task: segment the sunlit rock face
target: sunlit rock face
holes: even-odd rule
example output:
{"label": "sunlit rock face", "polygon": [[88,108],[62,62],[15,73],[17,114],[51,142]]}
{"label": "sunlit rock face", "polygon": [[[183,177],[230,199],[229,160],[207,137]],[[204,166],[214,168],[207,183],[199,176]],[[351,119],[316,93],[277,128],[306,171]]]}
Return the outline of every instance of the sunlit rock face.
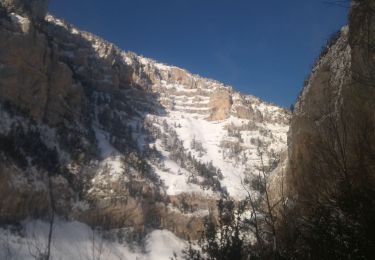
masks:
{"label": "sunlit rock face", "polygon": [[47,13],[49,0],[1,0],[2,5],[9,11],[12,12],[22,15],[24,15],[35,20],[39,20],[44,19]]}
{"label": "sunlit rock face", "polygon": [[216,92],[212,94],[210,99],[211,113],[209,119],[212,120],[223,120],[228,118],[229,117],[232,104],[232,99],[230,93],[226,91],[219,91],[221,92]]}
{"label": "sunlit rock face", "polygon": [[[0,82],[1,99],[11,102],[37,120],[43,120],[52,124],[56,124],[62,120],[62,117],[72,113],[67,111],[73,111],[77,115],[79,114],[82,95],[81,96],[82,89],[73,78],[73,72],[66,63],[61,62],[58,56],[58,49],[51,42],[45,33],[35,28],[29,17],[13,13],[8,13],[8,17],[1,20],[0,35],[0,66],[1,75]],[[66,108],[71,105],[69,109]]]}
{"label": "sunlit rock face", "polygon": [[[340,165],[344,165],[348,172],[353,173],[358,168],[363,167],[362,174],[367,177],[366,185],[375,186],[374,165],[368,155],[375,149],[375,133],[374,129],[375,121],[374,113],[375,105],[375,76],[374,48],[369,48],[375,44],[375,17],[369,6],[374,5],[373,1],[357,1],[353,3],[349,18],[349,24],[341,29],[317,61],[296,104],[292,117],[290,130],[288,136],[288,145],[289,155],[288,162],[281,173],[286,177],[285,184],[290,197],[300,202],[319,201],[321,196],[334,189],[338,183],[336,172],[343,171]],[[361,187],[361,176],[347,176],[354,182],[356,187]],[[308,211],[308,206],[301,203],[301,207]]]}
{"label": "sunlit rock face", "polygon": [[327,54],[318,61],[295,107],[294,113],[291,122],[291,127],[288,138],[290,166],[290,175],[287,175],[289,187],[292,189],[298,189],[300,178],[308,178],[313,176],[312,172],[317,164],[321,166],[314,158],[319,148],[317,146],[320,141],[322,135],[328,135],[328,130],[324,129],[332,118],[338,118],[341,111],[344,91],[349,87],[351,76],[351,49],[348,43],[349,32],[347,26],[340,31],[340,36],[334,45],[331,46]]}

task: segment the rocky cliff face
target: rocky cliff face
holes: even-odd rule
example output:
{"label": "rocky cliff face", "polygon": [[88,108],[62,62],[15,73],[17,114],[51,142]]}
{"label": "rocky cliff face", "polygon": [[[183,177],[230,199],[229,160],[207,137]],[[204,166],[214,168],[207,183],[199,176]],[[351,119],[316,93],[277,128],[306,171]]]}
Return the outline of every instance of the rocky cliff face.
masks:
{"label": "rocky cliff face", "polygon": [[93,226],[101,226],[109,229],[129,227],[140,232],[145,232],[151,229],[167,229],[182,237],[197,238],[203,227],[203,220],[209,213],[215,212],[217,199],[225,193],[240,200],[246,193],[240,186],[246,172],[254,170],[261,163],[257,154],[260,148],[264,154],[265,161],[285,149],[290,114],[285,110],[251,96],[245,96],[219,82],[203,78],[176,67],[164,65],[129,52],[123,52],[114,45],[51,16],[44,18],[47,1],[3,1],[0,10],[0,168],[1,186],[0,223],[16,222],[28,217],[44,217],[49,215],[52,208],[58,215],[83,221]]}
{"label": "rocky cliff face", "polygon": [[[286,172],[286,179],[289,195],[306,209],[308,202],[319,201],[326,196],[332,196],[343,183],[350,183],[350,189],[355,190],[364,185],[374,186],[373,154],[375,141],[374,129],[375,119],[373,111],[375,107],[374,68],[374,52],[372,47],[375,40],[373,36],[375,18],[372,7],[372,1],[355,1],[353,4],[348,26],[343,28],[330,44],[317,62],[297,103],[292,117],[290,130],[288,138],[289,156],[289,162]],[[362,169],[360,174],[357,169]]]}
{"label": "rocky cliff face", "polygon": [[26,1],[20,0],[1,0],[0,3],[6,8],[8,12],[13,12],[28,17],[34,21],[38,21],[43,20],[47,13],[49,0],[30,0]]}

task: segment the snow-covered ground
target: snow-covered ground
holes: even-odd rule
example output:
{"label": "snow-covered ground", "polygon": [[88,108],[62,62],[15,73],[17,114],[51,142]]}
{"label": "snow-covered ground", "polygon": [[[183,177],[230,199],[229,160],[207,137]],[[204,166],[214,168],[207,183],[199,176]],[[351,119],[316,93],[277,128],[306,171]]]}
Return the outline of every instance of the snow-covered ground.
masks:
{"label": "snow-covered ground", "polygon": [[[175,253],[180,256],[183,249],[187,246],[186,242],[182,241],[170,232],[163,230],[156,230],[150,233],[145,239],[143,248],[136,246],[131,246],[124,243],[119,243],[118,240],[113,238],[109,239],[104,238],[100,232],[94,231],[85,224],[78,222],[69,222],[59,219],[54,225],[52,236],[51,255],[51,259],[56,260],[89,260],[93,259],[114,260],[167,260]],[[49,223],[38,220],[28,220],[23,222],[19,230],[11,232],[9,229],[0,228],[0,259],[16,259],[29,260],[36,259],[35,257],[46,250],[49,227]]]}
{"label": "snow-covered ground", "polygon": [[[149,161],[151,167],[158,176],[164,182],[167,194],[172,195],[183,193],[199,192],[208,196],[213,195],[211,190],[189,181],[193,173],[171,158],[169,153],[162,144],[159,136],[155,142],[147,142],[147,135],[137,132],[135,125],[147,118],[164,134],[163,121],[177,133],[179,141],[183,143],[185,153],[190,154],[199,162],[208,164],[212,162],[213,166],[221,171],[224,178],[220,180],[220,184],[232,197],[240,199],[246,195],[241,183],[245,173],[255,171],[260,162],[258,150],[260,141],[265,146],[264,163],[268,163],[268,156],[272,153],[276,154],[286,149],[286,144],[289,114],[286,110],[271,104],[264,102],[253,96],[240,94],[231,87],[215,80],[204,78],[177,67],[159,63],[151,59],[121,50],[114,45],[92,34],[82,31],[54,17],[49,15],[47,21],[60,27],[64,27],[68,33],[80,36],[91,45],[93,53],[102,58],[119,62],[121,66],[132,68],[134,85],[139,85],[145,92],[137,93],[135,89],[124,89],[125,96],[124,104],[134,108],[138,115],[130,115],[120,109],[107,113],[119,115],[125,121],[123,125],[132,126],[133,136],[140,148],[154,146],[162,156],[162,165],[157,165]],[[102,155],[102,161],[98,163],[100,167],[109,167],[108,173],[114,179],[123,173],[121,162],[122,154],[110,145],[109,137],[114,134],[104,131],[105,126],[95,130],[97,139]],[[219,121],[211,121],[210,116],[214,108],[215,94],[222,93],[230,97],[229,117]],[[101,77],[108,85],[115,84],[112,67],[102,67]],[[193,140],[202,144],[203,151],[190,148]],[[103,99],[103,103],[109,103],[112,97],[107,93]],[[247,116],[240,116],[237,111],[238,108],[248,112]],[[228,127],[234,127],[235,135],[229,133]],[[71,54],[66,53],[64,58],[71,59]],[[100,182],[100,176],[95,178],[93,182]],[[126,129],[118,129],[115,131],[126,131]],[[164,110],[160,114],[158,109]],[[108,66],[104,63],[100,66]]]}
{"label": "snow-covered ground", "polygon": [[[257,149],[257,145],[251,144],[251,139],[268,139],[260,135],[258,131],[241,131],[241,137],[244,141],[239,145],[243,146],[243,153],[238,157],[238,161],[234,158],[225,158],[223,154],[224,152],[220,142],[231,139],[225,127],[232,124],[237,126],[246,125],[250,120],[240,119],[233,117],[220,121],[208,121],[205,115],[183,113],[179,111],[171,111],[167,119],[168,125],[180,125],[175,129],[180,139],[184,142],[184,147],[201,161],[207,163],[211,162],[216,168],[220,169],[224,177],[221,183],[233,198],[240,199],[246,196],[246,191],[242,186],[242,182],[245,177],[245,171],[248,169],[253,169],[260,164],[260,160]],[[172,194],[176,192],[176,186],[180,193],[191,191],[192,187],[188,185],[187,180],[183,181],[184,173],[176,164],[167,160],[166,164],[170,174],[163,172],[158,172],[168,188],[167,192]],[[288,130],[288,126],[277,124],[270,124],[265,127],[270,129],[275,137],[279,139],[271,144],[269,148],[279,152],[286,148],[286,134]],[[200,157],[199,153],[189,147],[193,139],[197,142],[201,143],[205,151]],[[240,161],[244,153],[246,157],[246,162]]]}

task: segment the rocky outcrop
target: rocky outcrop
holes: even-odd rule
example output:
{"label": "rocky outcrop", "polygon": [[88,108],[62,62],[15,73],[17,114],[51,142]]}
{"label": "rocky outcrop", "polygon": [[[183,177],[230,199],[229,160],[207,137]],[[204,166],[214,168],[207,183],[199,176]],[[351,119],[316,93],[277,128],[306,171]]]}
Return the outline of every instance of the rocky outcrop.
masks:
{"label": "rocky outcrop", "polygon": [[[36,185],[27,181],[23,176],[21,169],[7,165],[3,161],[3,165],[0,169],[0,177],[1,193],[2,199],[0,203],[0,223],[15,223],[29,216],[42,216],[48,213],[49,205],[47,192],[43,189],[37,189]],[[18,179],[15,186],[13,180],[14,178]]]}
{"label": "rocky outcrop", "polygon": [[22,17],[18,14],[9,14],[8,19],[1,19],[0,24],[0,38],[3,39],[0,44],[0,70],[1,72],[0,83],[1,100],[13,103],[20,109],[25,111],[37,120],[44,120],[52,124],[58,124],[64,116],[73,116],[71,112],[73,109],[79,115],[82,95],[81,96],[82,88],[74,81],[72,70],[64,63],[59,58],[56,46],[52,45],[46,34],[30,24],[28,18]]}
{"label": "rocky outcrop", "polygon": [[21,15],[26,16],[36,21],[42,20],[46,16],[48,9],[49,0],[26,0],[28,1],[22,0],[1,0],[0,2],[9,12],[13,12],[18,14]]}
{"label": "rocky outcrop", "polygon": [[[106,229],[112,229],[129,227],[138,232],[143,233],[153,228],[170,230],[179,237],[186,239],[199,239],[204,229],[204,223],[209,214],[213,216],[217,216],[216,199],[212,198],[205,198],[197,194],[182,194],[175,196],[169,196],[159,200],[154,197],[159,195],[151,194],[142,194],[150,197],[144,200],[136,199],[128,194],[128,190],[124,189],[121,192],[117,190],[114,194],[107,197],[95,196],[90,196],[90,200],[96,200],[90,202],[91,206],[87,208],[79,209],[73,209],[73,213],[75,218],[93,226],[99,225]],[[145,184],[144,188],[148,188]]]}
{"label": "rocky outcrop", "polygon": [[193,87],[193,80],[184,70],[177,68],[172,68],[169,74],[169,78],[171,82],[175,82],[182,85],[186,86],[190,86]]}
{"label": "rocky outcrop", "polygon": [[236,108],[236,114],[239,118],[244,119],[253,119],[254,117],[254,113],[252,109],[247,107],[239,106],[237,107]]}
{"label": "rocky outcrop", "polygon": [[[0,170],[0,195],[2,199],[0,203],[0,223],[9,223],[13,224],[23,220],[28,217],[43,218],[50,215],[51,211],[51,199],[48,187],[43,184],[48,181],[48,173],[44,171],[37,171],[34,169],[29,169],[26,171],[27,175],[25,177],[25,170],[16,166],[8,161],[4,161],[0,158],[1,165]],[[56,207],[56,213],[62,216],[68,215],[72,210],[71,200],[73,199],[74,193],[66,179],[61,176],[55,175],[57,176],[50,176],[50,180],[53,187],[52,193],[54,198],[56,198],[55,204],[59,206]]]}
{"label": "rocky outcrop", "polygon": [[232,104],[232,98],[229,92],[227,91],[220,91],[212,94],[210,98],[210,102],[211,112],[209,118],[209,120],[214,120],[212,121],[219,120],[223,120],[229,117]]}
{"label": "rocky outcrop", "polygon": [[[250,106],[246,106],[240,105],[235,107],[235,111],[234,115],[237,117],[241,119],[245,119],[250,120],[256,122],[262,122],[263,120],[263,114],[258,110],[259,109],[255,110]],[[280,118],[280,120],[275,120],[277,121],[281,123],[281,122],[285,122],[283,118]]]}

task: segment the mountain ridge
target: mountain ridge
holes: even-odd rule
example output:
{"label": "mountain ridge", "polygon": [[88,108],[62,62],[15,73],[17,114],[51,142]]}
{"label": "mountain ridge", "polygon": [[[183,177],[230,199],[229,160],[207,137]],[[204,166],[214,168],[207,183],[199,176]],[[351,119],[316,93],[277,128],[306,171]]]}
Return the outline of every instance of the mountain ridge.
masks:
{"label": "mountain ridge", "polygon": [[43,20],[0,9],[0,39],[7,39],[0,43],[0,59],[0,113],[3,120],[0,124],[0,169],[2,179],[0,194],[3,198],[0,204],[0,222],[6,224],[19,223],[28,218],[41,218],[47,220],[55,214],[64,219],[81,221],[92,227],[100,227],[106,230],[128,229],[124,236],[137,236],[144,237],[153,230],[167,229],[179,237],[197,239],[203,230],[205,218],[217,214],[217,200],[224,195],[242,199],[247,191],[242,188],[244,180],[250,181],[260,162],[258,153],[262,152],[267,165],[285,148],[290,114],[286,110],[266,103],[253,96],[240,94],[231,87],[214,80],[206,79],[174,66],[167,66],[146,58],[122,51],[114,45],[90,33],[82,32],[73,26],[49,15]]}

